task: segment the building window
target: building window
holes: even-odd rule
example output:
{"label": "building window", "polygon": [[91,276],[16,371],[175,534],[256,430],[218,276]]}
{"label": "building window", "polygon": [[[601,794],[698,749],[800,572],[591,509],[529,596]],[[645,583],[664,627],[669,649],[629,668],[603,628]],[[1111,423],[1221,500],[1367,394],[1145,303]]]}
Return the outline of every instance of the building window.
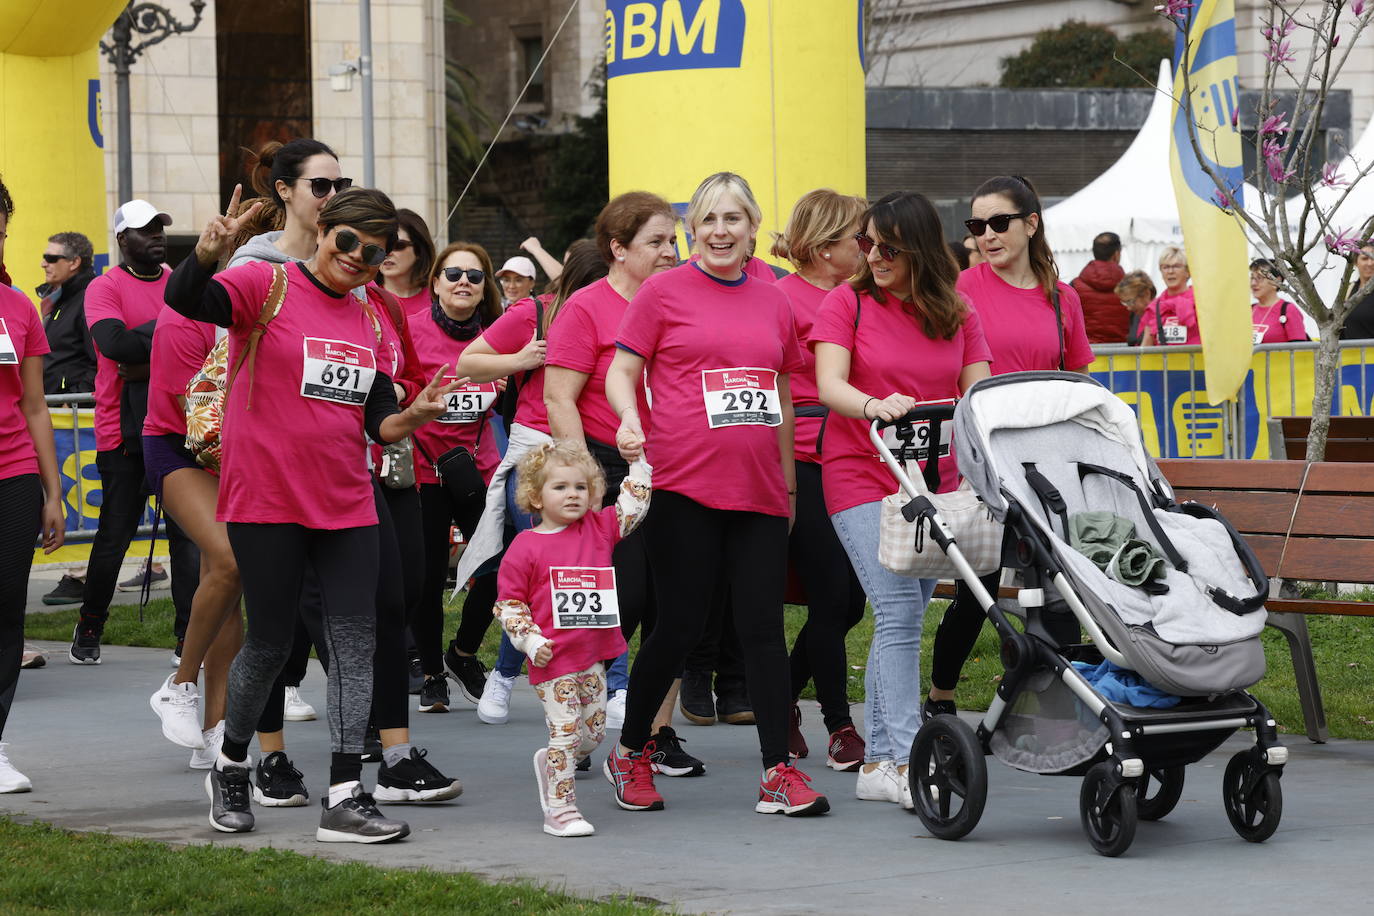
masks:
{"label": "building window", "polygon": [[536,34],[518,37],[517,91],[529,80],[529,86],[521,100],[522,104],[545,107],[547,102],[545,83],[545,69],[538,66],[543,52],[542,36]]}

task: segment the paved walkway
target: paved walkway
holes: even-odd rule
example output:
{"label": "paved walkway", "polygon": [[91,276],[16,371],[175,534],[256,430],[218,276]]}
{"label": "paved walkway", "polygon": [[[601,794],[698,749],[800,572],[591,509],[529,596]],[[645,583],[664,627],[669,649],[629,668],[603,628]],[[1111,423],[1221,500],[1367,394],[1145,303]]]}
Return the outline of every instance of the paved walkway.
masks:
{"label": "paved walkway", "polygon": [[[323,845],[312,839],[328,765],[326,723],[287,723],[291,754],[308,778],[313,804],[300,809],[258,809],[258,830],[241,838],[217,834],[208,825],[202,773],[185,767],[189,753],[165,742],[146,699],[170,669],[167,651],[107,646],[99,668],[67,665],[64,644],[43,643],[53,653],[46,668],[24,672],[6,736],[13,762],[35,781],[32,794],[0,796],[0,810],[78,830],[101,830],[170,842],[270,846],[381,865],[470,871],[491,879],[526,876],[588,896],[629,892],[675,905],[684,912],[775,913],[910,912],[934,904],[959,913],[1006,911],[1098,914],[1107,910],[1227,913],[1366,911],[1374,884],[1374,742],[1337,741],[1322,747],[1291,737],[1292,761],[1283,780],[1285,807],[1281,830],[1265,845],[1246,844],[1232,832],[1221,805],[1219,785],[1226,758],[1248,742],[1242,734],[1190,771],[1182,803],[1166,821],[1141,825],[1130,852],[1114,861],[1093,854],[1078,825],[1078,779],[1035,777],[989,761],[991,792],[981,824],[967,839],[952,843],[929,838],[919,820],[894,806],[853,799],[854,776],[828,771],[814,753],[804,766],[832,802],[832,814],[815,820],[753,814],[758,762],[753,728],[679,726],[690,750],[708,763],[704,778],[658,780],[669,808],[660,813],[628,813],[615,809],[609,785],[599,774],[578,780],[581,808],[599,830],[593,839],[559,840],[543,836],[530,759],[544,732],[539,704],[524,682],[517,686],[509,725],[484,726],[464,701],[449,715],[413,714],[414,736],[443,771],[462,777],[466,793],[450,805],[402,809],[414,832],[405,842],[377,847]],[[814,703],[804,707],[806,735],[817,749],[825,738]],[[302,693],[320,709],[324,702],[323,676],[314,667]],[[577,872],[551,872],[541,865],[577,855]]]}

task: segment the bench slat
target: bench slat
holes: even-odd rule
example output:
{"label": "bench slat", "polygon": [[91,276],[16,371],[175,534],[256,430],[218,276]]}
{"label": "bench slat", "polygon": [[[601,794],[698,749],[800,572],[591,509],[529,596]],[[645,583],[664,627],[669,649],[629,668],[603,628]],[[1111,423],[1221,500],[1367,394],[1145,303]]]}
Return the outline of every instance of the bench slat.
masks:
{"label": "bench slat", "polygon": [[1365,602],[1322,600],[1279,599],[1272,599],[1265,603],[1269,612],[1282,613],[1316,614],[1329,615],[1374,617],[1374,603]]}
{"label": "bench slat", "polygon": [[1170,459],[1157,462],[1160,470],[1173,487],[1224,490],[1279,490],[1296,491],[1303,480],[1304,461],[1263,461],[1196,459]]}
{"label": "bench slat", "polygon": [[[1266,572],[1276,577],[1313,581],[1328,581],[1362,583],[1374,583],[1374,540],[1339,538],[1295,538],[1290,539],[1281,567],[1264,564]],[[1282,542],[1281,536],[1271,539]]]}
{"label": "bench slat", "polygon": [[1344,462],[1322,462],[1313,465],[1304,488],[1304,497],[1309,494],[1331,493],[1350,494],[1374,494],[1374,464]]}
{"label": "bench slat", "polygon": [[[1303,493],[1291,532],[1296,536],[1320,536],[1354,538],[1374,538],[1374,496],[1366,497]],[[1281,506],[1275,498],[1275,515],[1279,514]],[[1283,508],[1282,513],[1285,520],[1292,508]]]}
{"label": "bench slat", "polygon": [[[1297,493],[1176,489],[1175,496],[1179,501],[1192,500],[1208,506],[1215,506],[1241,534],[1282,534],[1286,532],[1297,498]],[[1372,525],[1369,531],[1374,532]]]}

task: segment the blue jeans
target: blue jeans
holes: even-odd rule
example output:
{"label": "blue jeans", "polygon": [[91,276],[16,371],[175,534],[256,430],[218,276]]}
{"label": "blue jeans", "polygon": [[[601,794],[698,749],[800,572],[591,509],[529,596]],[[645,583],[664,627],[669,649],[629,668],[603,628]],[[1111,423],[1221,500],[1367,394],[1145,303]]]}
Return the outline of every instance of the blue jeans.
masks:
{"label": "blue jeans", "polygon": [[[513,678],[518,676],[525,661],[525,655],[515,648],[503,631],[495,668],[496,672],[507,678]],[[507,519],[512,521],[517,532],[526,530],[535,526],[535,516],[521,511],[515,505],[514,496],[519,474],[512,472],[507,478]]]}
{"label": "blue jeans", "polygon": [[837,533],[873,609],[874,629],[865,675],[866,762],[889,760],[905,766],[918,726],[922,698],[919,665],[923,615],[938,580],[901,577],[884,568],[878,561],[880,502],[875,501],[847,509],[830,516]]}
{"label": "blue jeans", "polygon": [[616,658],[607,668],[607,685],[609,693],[625,690],[628,686],[629,673],[628,650]]}

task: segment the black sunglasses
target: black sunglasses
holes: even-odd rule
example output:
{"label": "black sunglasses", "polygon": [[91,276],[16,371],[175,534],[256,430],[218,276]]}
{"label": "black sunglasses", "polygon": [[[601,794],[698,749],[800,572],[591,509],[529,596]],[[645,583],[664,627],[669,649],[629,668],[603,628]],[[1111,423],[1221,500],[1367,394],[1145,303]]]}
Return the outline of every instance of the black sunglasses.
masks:
{"label": "black sunglasses", "polygon": [[44,253],[42,257],[44,261],[49,264],[54,264],[61,260],[68,260],[73,259],[69,256],[60,255],[48,253]]}
{"label": "black sunglasses", "polygon": [[973,236],[980,237],[984,234],[989,225],[996,234],[1006,232],[1012,219],[1023,219],[1032,214],[1028,212],[1020,212],[1010,214],[1000,214],[984,219],[969,219],[964,221],[964,225]]}
{"label": "black sunglasses", "polygon": [[469,283],[475,286],[483,284],[486,275],[483,270],[474,268],[466,270],[460,267],[447,267],[442,269],[442,274],[449,282],[456,283],[466,274]]}
{"label": "black sunglasses", "polygon": [[[351,231],[345,229],[335,232],[335,248],[342,253],[350,253],[358,247],[361,240]],[[362,247],[361,256],[365,264],[370,267],[380,266],[387,256],[387,250],[374,244],[367,244]]]}
{"label": "black sunglasses", "polygon": [[885,243],[881,244],[876,243],[862,231],[853,236],[861,251],[866,257],[876,246],[883,260],[890,262],[895,261],[898,254],[905,251]]}
{"label": "black sunglasses", "polygon": [[412,240],[400,239],[395,244],[392,249],[393,252],[404,251],[410,249],[413,244]]}
{"label": "black sunglasses", "polygon": [[317,198],[325,198],[329,194],[331,187],[338,194],[352,187],[353,179],[349,178],[330,179],[321,177],[311,178],[297,177],[294,181],[309,181],[312,194]]}

